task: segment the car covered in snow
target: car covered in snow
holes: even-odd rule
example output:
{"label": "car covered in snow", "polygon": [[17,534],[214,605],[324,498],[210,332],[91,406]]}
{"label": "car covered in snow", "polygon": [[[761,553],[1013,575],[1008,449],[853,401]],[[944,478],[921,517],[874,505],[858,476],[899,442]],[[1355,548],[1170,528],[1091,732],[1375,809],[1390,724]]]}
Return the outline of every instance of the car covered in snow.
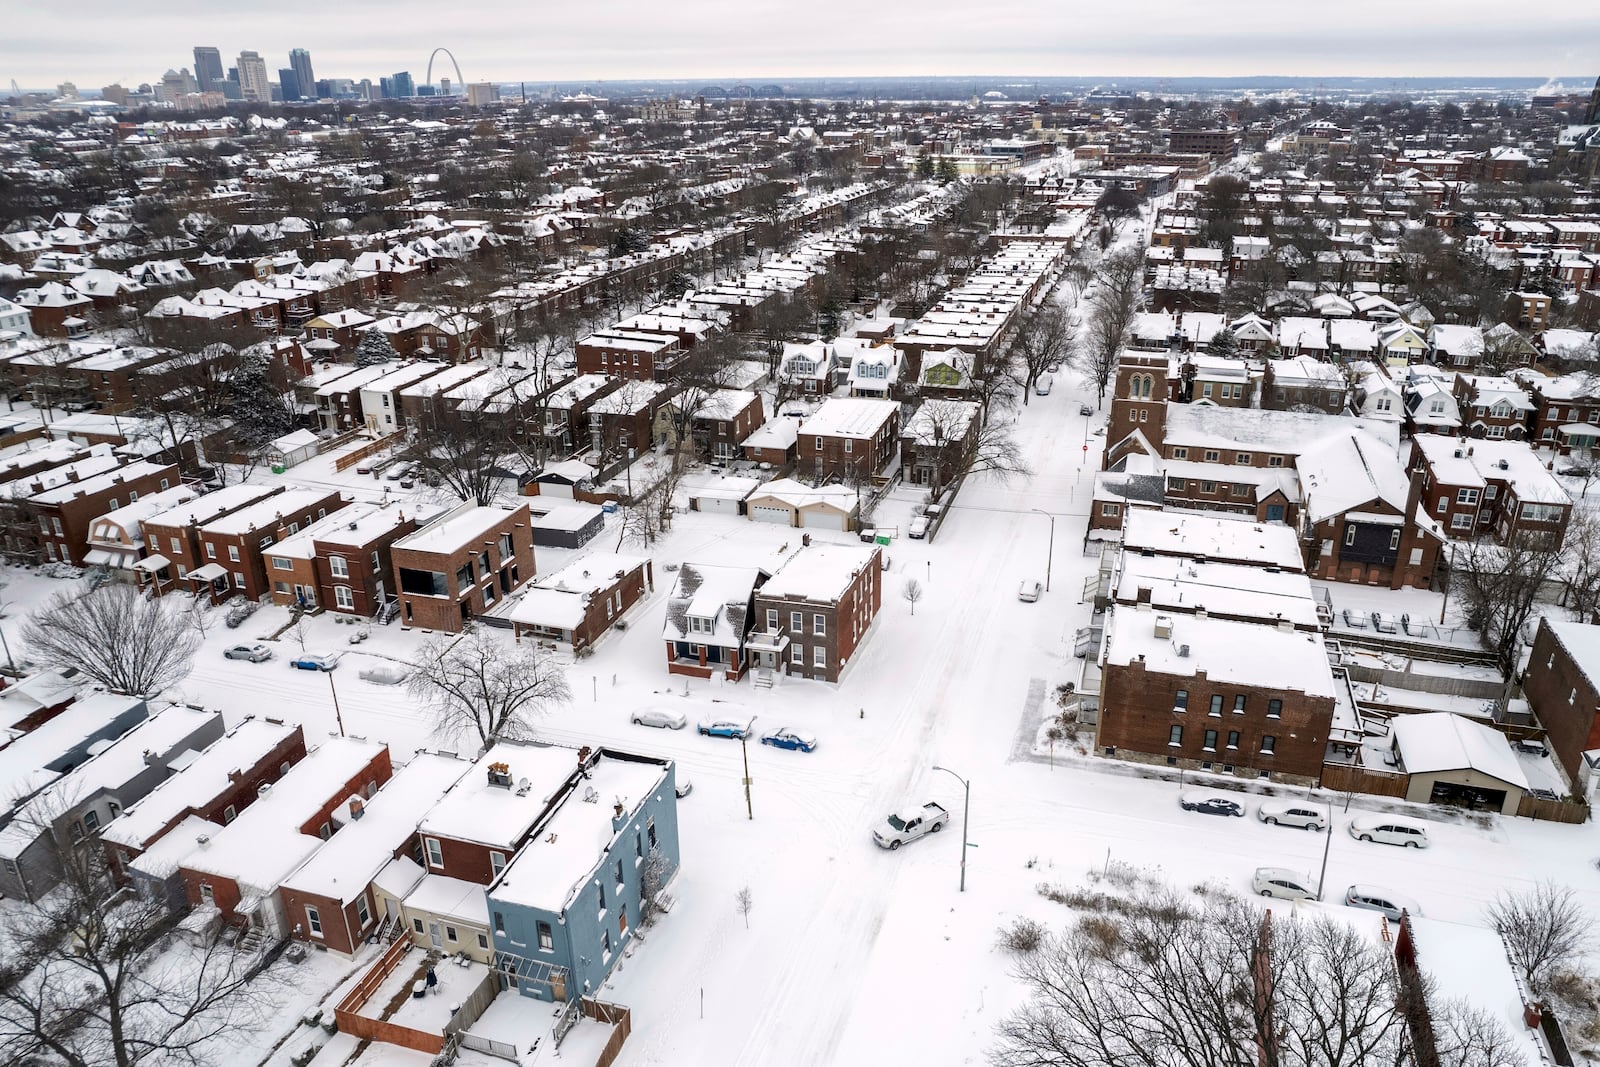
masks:
{"label": "car covered in snow", "polygon": [[629,718],[633,724],[666,729],[683,729],[686,725],[686,716],[682,713],[668,708],[649,707],[636,710]]}
{"label": "car covered in snow", "polygon": [[1415,848],[1426,848],[1429,844],[1427,827],[1421,824],[1401,817],[1385,815],[1363,816],[1352,821],[1349,828],[1350,835],[1359,840]]}
{"label": "car covered in snow", "polygon": [[1402,910],[1417,916],[1422,915],[1421,909],[1410,899],[1383,888],[1369,885],[1355,884],[1348,888],[1343,901],[1346,906],[1380,912],[1393,922],[1400,922]]}
{"label": "car covered in snow", "polygon": [[1019,585],[1018,596],[1019,600],[1028,603],[1033,603],[1038,601],[1042,593],[1042,584],[1035,580],[1025,580]]}
{"label": "car covered in snow", "polygon": [[940,832],[949,821],[950,815],[942,805],[931,801],[914,810],[891,813],[881,825],[873,831],[874,841],[881,847],[895,851],[903,844],[930,833]]}
{"label": "car covered in snow", "polygon": [[697,725],[697,732],[703,736],[722,737],[742,740],[748,738],[752,732],[753,719],[747,722],[717,719],[703,721]]}
{"label": "car covered in snow", "polygon": [[224,652],[225,658],[232,660],[242,660],[258,663],[271,659],[273,654],[272,649],[263,642],[237,644],[229,647]]}
{"label": "car covered in snow", "polygon": [[912,520],[909,526],[908,533],[909,537],[913,539],[925,539],[930,523],[929,518],[925,515],[921,515]]}
{"label": "car covered in snow", "polygon": [[1215,793],[1195,791],[1185,791],[1180,796],[1180,804],[1184,810],[1193,811],[1205,814],[1242,817],[1246,812],[1243,804],[1228,797]]}
{"label": "car covered in snow", "polygon": [[1271,867],[1257,868],[1252,878],[1252,892],[1271,898],[1291,900],[1314,900],[1318,897],[1308,876],[1285,868]]}
{"label": "car covered in snow", "polygon": [[787,728],[781,728],[761,737],[761,744],[789,750],[796,750],[808,753],[814,751],[817,743],[814,736],[799,733]]}
{"label": "car covered in snow", "polygon": [[336,668],[341,658],[341,654],[336,652],[329,653],[309,652],[300,654],[288,661],[291,667],[302,670],[321,671],[330,671]]}
{"label": "car covered in snow", "polygon": [[1321,831],[1328,822],[1324,813],[1303,801],[1275,802],[1268,801],[1260,804],[1257,811],[1260,821],[1273,825],[1280,825],[1300,828],[1313,831]]}

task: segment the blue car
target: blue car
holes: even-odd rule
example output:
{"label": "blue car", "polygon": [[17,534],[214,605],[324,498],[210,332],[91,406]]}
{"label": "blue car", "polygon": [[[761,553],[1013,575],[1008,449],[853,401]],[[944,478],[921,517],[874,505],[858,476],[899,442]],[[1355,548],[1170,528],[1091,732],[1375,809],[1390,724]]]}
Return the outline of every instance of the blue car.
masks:
{"label": "blue car", "polygon": [[792,751],[796,750],[808,753],[814,751],[817,743],[814,737],[797,733],[786,728],[781,728],[761,738],[761,743],[767,745]]}
{"label": "blue car", "polygon": [[751,722],[739,722],[731,720],[708,720],[698,724],[697,729],[698,733],[705,736],[720,737],[736,739],[744,739],[751,735]]}
{"label": "blue car", "polygon": [[321,671],[330,671],[336,668],[341,657],[339,653],[303,653],[289,661],[291,667],[302,670]]}

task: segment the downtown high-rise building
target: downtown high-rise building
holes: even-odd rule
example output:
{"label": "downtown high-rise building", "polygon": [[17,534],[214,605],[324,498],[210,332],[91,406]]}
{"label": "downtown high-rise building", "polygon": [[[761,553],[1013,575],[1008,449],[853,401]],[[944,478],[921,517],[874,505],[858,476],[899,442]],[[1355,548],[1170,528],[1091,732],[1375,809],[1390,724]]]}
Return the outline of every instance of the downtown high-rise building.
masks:
{"label": "downtown high-rise building", "polygon": [[380,79],[381,92],[384,99],[402,99],[412,97],[416,95],[415,85],[409,72],[398,72],[388,77]]}
{"label": "downtown high-rise building", "polygon": [[[290,65],[294,72],[300,98],[313,99],[318,95],[309,51],[302,48],[290,49],[289,56]],[[287,91],[284,92],[285,99],[289,99]]]}
{"label": "downtown high-rise building", "polygon": [[270,83],[266,64],[262,56],[254,51],[245,51],[240,53],[238,60],[238,80],[243,98],[248,101],[270,103],[272,99]]}
{"label": "downtown high-rise building", "polygon": [[196,46],[193,51],[195,66],[194,76],[200,91],[221,91],[225,78],[219,48],[207,46]]}
{"label": "downtown high-rise building", "polygon": [[280,95],[283,102],[294,102],[302,99],[304,93],[299,81],[297,72],[292,68],[280,68],[278,72],[278,81],[280,89]]}

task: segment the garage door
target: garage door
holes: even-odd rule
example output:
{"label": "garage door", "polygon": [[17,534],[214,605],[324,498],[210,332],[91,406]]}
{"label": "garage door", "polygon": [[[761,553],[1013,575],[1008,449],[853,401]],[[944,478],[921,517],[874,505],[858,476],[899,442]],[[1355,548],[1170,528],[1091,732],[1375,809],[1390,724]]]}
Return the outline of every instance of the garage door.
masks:
{"label": "garage door", "polygon": [[843,513],[828,510],[817,509],[801,512],[801,525],[810,528],[841,530],[845,530],[845,517]]}
{"label": "garage door", "polygon": [[788,508],[756,505],[752,505],[749,509],[749,515],[752,521],[792,525],[792,513]]}
{"label": "garage door", "polygon": [[738,501],[730,497],[699,497],[699,511],[724,514],[738,514]]}

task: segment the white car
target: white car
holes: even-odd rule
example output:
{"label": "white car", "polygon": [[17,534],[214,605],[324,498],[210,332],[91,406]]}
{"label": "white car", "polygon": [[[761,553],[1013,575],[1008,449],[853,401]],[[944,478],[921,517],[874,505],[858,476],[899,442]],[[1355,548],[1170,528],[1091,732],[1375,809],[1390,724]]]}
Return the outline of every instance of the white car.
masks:
{"label": "white car", "polygon": [[1356,884],[1349,887],[1343,901],[1347,906],[1380,912],[1394,922],[1400,922],[1402,910],[1419,917],[1423,913],[1414,901],[1386,889],[1369,885]]}
{"label": "white car", "polygon": [[1350,835],[1362,841],[1383,843],[1403,847],[1426,848],[1429,844],[1427,827],[1422,824],[1396,816],[1378,815],[1361,817],[1352,821],[1349,828]]}
{"label": "white car", "polygon": [[925,539],[928,531],[930,521],[926,515],[915,517],[910,524],[908,534],[911,539]]}
{"label": "white car", "polygon": [[224,651],[225,658],[232,660],[245,660],[251,662],[263,662],[272,658],[273,653],[271,648],[261,642],[232,645]]}
{"label": "white car", "polygon": [[1308,876],[1284,868],[1265,867],[1256,869],[1252,879],[1252,890],[1259,895],[1272,898],[1291,900],[1316,900],[1317,895]]}
{"label": "white car", "polygon": [[1324,829],[1327,821],[1324,813],[1303,802],[1262,802],[1258,809],[1258,818],[1263,822],[1274,825],[1282,825],[1317,831]]}
{"label": "white car", "polygon": [[1038,601],[1042,593],[1042,584],[1034,580],[1025,580],[1019,585],[1018,597],[1020,601],[1031,603]]}
{"label": "white car", "polygon": [[630,720],[633,724],[675,730],[685,728],[687,720],[683,713],[664,708],[651,707],[637,710],[631,715]]}

